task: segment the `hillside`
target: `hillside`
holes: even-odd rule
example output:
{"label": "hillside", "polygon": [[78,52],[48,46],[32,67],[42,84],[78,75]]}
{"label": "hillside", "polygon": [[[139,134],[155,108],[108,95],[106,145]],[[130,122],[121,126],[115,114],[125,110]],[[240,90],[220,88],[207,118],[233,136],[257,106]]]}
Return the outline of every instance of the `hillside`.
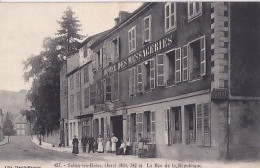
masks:
{"label": "hillside", "polygon": [[16,92],[10,91],[0,90],[0,107],[3,111],[4,115],[7,111],[10,111],[12,115],[11,114],[13,120],[15,118],[20,114],[20,110],[23,109],[30,109],[31,103],[26,101],[26,98],[28,91],[24,90],[18,91],[20,92]]}

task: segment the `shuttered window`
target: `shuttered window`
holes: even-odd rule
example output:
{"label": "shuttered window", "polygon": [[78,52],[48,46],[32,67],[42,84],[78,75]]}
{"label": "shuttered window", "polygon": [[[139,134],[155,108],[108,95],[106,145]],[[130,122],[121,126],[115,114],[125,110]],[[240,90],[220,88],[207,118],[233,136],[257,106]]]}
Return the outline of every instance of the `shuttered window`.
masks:
{"label": "shuttered window", "polygon": [[112,77],[111,76],[107,76],[105,82],[105,94],[106,92],[105,97],[106,101],[111,101],[111,100],[112,96],[111,98],[112,92],[111,83],[111,79]]}
{"label": "shuttered window", "polygon": [[205,36],[203,36],[200,40],[200,65],[201,63],[200,68],[201,68],[200,71],[201,76],[204,76],[206,73],[206,59],[205,44]]}
{"label": "shuttered window", "polygon": [[202,2],[189,2],[187,3],[188,7],[188,18],[189,20],[194,18],[195,17],[201,14],[202,12]]}
{"label": "shuttered window", "polygon": [[151,111],[151,142],[154,143],[156,142],[156,116],[155,111]]}
{"label": "shuttered window", "polygon": [[211,136],[210,119],[210,107],[209,103],[204,103],[206,104],[197,104],[197,122],[197,145],[202,146],[211,146]]}
{"label": "shuttered window", "polygon": [[143,137],[143,113],[139,112],[141,113],[137,113],[136,115],[136,119],[137,123],[136,122],[137,126],[137,134],[141,134]]}
{"label": "shuttered window", "polygon": [[153,57],[151,60],[150,58],[150,89],[155,89],[155,61]]}
{"label": "shuttered window", "polygon": [[180,48],[177,48],[175,51],[175,81],[176,83],[181,82],[181,52]]}
{"label": "shuttered window", "polygon": [[182,71],[182,75],[183,81],[187,81],[188,79],[188,45],[184,45],[186,46],[183,46],[182,51],[182,69],[183,67]]}
{"label": "shuttered window", "polygon": [[96,95],[96,88],[94,84],[90,84],[89,87],[90,85],[90,105],[95,105]]}
{"label": "shuttered window", "polygon": [[133,67],[129,69],[129,97],[133,96],[135,92],[135,67]]}
{"label": "shuttered window", "polygon": [[157,86],[164,86],[165,82],[164,71],[164,55],[162,54],[158,54],[157,57]]}
{"label": "shuttered window", "polygon": [[89,88],[88,87],[84,89],[84,106],[85,108],[89,107]]}
{"label": "shuttered window", "polygon": [[142,92],[143,90],[143,82],[142,77],[143,79],[142,74],[142,64],[138,64],[140,65],[137,65],[137,88],[138,92]]}
{"label": "shuttered window", "polygon": [[119,72],[117,71],[115,71],[113,75],[113,91],[112,92],[113,100],[115,100],[119,99]]}

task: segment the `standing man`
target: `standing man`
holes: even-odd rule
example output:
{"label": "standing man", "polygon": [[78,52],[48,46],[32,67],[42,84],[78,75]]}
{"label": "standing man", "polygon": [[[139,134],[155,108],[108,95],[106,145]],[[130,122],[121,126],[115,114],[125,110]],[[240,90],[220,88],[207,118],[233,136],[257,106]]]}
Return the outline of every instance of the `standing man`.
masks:
{"label": "standing man", "polygon": [[92,136],[91,134],[90,137],[88,139],[89,147],[88,152],[89,154],[91,150],[94,154],[95,153],[95,149],[94,146],[95,140]]}
{"label": "standing man", "polygon": [[114,133],[112,133],[111,142],[111,149],[112,153],[116,153],[116,144],[118,141],[118,140],[114,135]]}
{"label": "standing man", "polygon": [[76,135],[74,135],[74,138],[72,143],[73,147],[73,149],[72,153],[74,154],[78,154],[79,152],[78,146],[79,142],[77,138],[76,139]]}
{"label": "standing man", "polygon": [[86,136],[84,135],[81,140],[81,141],[83,148],[83,153],[86,153],[86,148],[87,142],[88,140]]}

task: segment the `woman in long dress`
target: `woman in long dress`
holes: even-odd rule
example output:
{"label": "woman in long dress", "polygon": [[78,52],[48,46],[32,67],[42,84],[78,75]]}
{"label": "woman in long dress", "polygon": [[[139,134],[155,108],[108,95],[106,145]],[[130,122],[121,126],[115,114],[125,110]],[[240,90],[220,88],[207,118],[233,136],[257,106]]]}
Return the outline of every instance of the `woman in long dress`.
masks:
{"label": "woman in long dress", "polygon": [[109,153],[111,152],[111,141],[110,137],[107,138],[106,147],[106,152]]}
{"label": "woman in long dress", "polygon": [[112,132],[111,143],[111,149],[112,153],[115,153],[116,151],[116,144],[118,141],[118,140],[114,135]]}
{"label": "woman in long dress", "polygon": [[77,138],[76,139],[76,135],[75,135],[72,143],[73,147],[73,151],[71,152],[74,154],[78,154],[79,152],[78,146],[79,142]]}
{"label": "woman in long dress", "polygon": [[98,149],[97,152],[99,153],[103,153],[104,152],[103,148],[104,150],[103,145],[103,139],[101,135],[99,135],[99,138],[97,140],[98,145]]}

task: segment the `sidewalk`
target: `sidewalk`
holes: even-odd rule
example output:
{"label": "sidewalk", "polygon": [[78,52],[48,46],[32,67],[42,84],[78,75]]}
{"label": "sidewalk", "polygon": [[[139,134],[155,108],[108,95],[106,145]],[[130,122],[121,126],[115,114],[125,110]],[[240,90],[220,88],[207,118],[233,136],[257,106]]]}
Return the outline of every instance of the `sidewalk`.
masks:
{"label": "sidewalk", "polygon": [[4,139],[0,142],[0,146],[10,143],[12,141],[8,142],[8,137],[4,137]]}
{"label": "sidewalk", "polygon": [[[142,159],[140,159],[136,156],[131,155],[125,156],[127,155],[117,155],[109,153],[89,153],[82,153],[82,148],[83,147],[79,146],[79,152],[78,156],[86,157],[95,159],[105,161],[115,161],[115,157],[116,157],[116,161],[124,161],[129,160],[129,161],[138,159],[140,160],[144,160]],[[39,145],[39,141],[37,137],[33,137],[32,142],[36,144],[38,146],[44,149],[47,149],[61,152],[72,153],[72,147],[67,147],[69,146],[63,147],[56,147],[58,146],[53,147],[53,145],[49,143],[44,142],[43,141],[41,146]]]}

